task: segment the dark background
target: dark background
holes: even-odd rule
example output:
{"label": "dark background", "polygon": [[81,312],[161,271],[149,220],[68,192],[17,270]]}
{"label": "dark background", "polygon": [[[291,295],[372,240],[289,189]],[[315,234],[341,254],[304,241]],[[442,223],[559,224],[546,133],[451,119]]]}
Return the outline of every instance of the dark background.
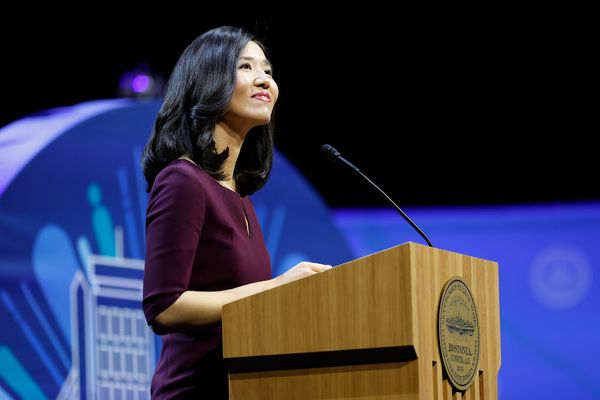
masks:
{"label": "dark background", "polygon": [[330,143],[386,191],[400,205],[459,205],[574,201],[600,199],[600,188],[597,177],[597,123],[592,118],[592,99],[597,97],[596,45],[592,46],[588,25],[559,11],[554,14],[483,11],[475,17],[457,12],[447,16],[444,12],[419,14],[378,12],[331,15],[301,12],[290,8],[286,17],[259,17],[221,16],[184,9],[165,14],[158,8],[147,16],[124,11],[120,14],[89,11],[82,17],[25,19],[25,23],[2,29],[2,58],[3,104],[0,125],[4,125],[30,113],[89,100],[116,97],[120,74],[144,63],[166,79],[184,48],[200,33],[223,24],[242,26],[258,34],[271,50],[270,56],[281,92],[276,121],[278,149],[309,179],[331,207],[385,206],[383,199],[351,173],[320,155],[321,144]]}

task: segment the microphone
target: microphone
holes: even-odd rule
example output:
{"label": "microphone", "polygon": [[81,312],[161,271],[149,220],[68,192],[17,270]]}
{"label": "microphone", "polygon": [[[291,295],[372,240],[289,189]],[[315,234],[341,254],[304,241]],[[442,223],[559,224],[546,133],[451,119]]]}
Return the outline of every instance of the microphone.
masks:
{"label": "microphone", "polygon": [[390,197],[385,194],[378,186],[360,171],[357,167],[340,155],[340,153],[333,147],[328,144],[324,144],[321,149],[324,153],[336,160],[341,161],[345,165],[361,176],[363,178],[372,186],[373,186],[386,201],[395,208],[408,223],[423,237],[430,247],[433,247],[432,243],[421,229],[392,201]]}

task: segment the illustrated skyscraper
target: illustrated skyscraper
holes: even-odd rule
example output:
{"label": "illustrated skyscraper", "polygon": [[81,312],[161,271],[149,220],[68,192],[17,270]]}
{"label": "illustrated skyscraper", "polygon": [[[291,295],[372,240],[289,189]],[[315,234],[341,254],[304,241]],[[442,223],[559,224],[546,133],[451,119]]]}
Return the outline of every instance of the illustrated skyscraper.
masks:
{"label": "illustrated skyscraper", "polygon": [[141,307],[144,260],[96,255],[89,255],[87,269],[88,277],[81,272],[75,274],[71,287],[72,352],[73,367],[70,378],[71,396],[82,399],[109,399],[140,400],[149,398],[149,390],[155,358],[154,336],[146,323]]}

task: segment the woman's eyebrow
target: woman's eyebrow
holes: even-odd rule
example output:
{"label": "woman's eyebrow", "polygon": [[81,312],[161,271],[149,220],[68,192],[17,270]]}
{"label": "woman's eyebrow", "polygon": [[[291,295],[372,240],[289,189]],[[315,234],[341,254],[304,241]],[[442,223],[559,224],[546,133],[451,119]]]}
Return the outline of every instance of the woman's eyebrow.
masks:
{"label": "woman's eyebrow", "polygon": [[[239,58],[241,59],[239,60],[252,61],[256,61],[256,58],[247,56],[243,56]],[[272,68],[272,64],[266,59],[262,59],[261,62],[271,68]]]}

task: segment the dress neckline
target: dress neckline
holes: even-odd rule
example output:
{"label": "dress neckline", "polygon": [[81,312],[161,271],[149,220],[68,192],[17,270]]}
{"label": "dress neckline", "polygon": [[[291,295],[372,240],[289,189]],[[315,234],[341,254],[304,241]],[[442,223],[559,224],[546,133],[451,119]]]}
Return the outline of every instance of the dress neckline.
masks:
{"label": "dress neckline", "polygon": [[174,161],[181,161],[179,160],[185,161],[189,164],[195,166],[198,170],[207,175],[211,178],[211,181],[215,182],[216,185],[222,188],[221,190],[223,190],[232,194],[241,201],[242,212],[244,216],[244,220],[247,237],[250,239],[251,237],[250,225],[248,217],[244,203],[244,197],[240,196],[238,192],[224,185],[213,177],[191,160],[184,158],[180,158]]}
{"label": "dress neckline", "polygon": [[183,161],[188,164],[193,166],[200,171],[208,176],[217,185],[223,190],[234,195],[241,200],[242,200],[247,196],[242,196],[236,191],[224,185],[219,181],[209,174],[202,168],[194,162],[193,161],[186,158],[179,158],[174,161]]}

